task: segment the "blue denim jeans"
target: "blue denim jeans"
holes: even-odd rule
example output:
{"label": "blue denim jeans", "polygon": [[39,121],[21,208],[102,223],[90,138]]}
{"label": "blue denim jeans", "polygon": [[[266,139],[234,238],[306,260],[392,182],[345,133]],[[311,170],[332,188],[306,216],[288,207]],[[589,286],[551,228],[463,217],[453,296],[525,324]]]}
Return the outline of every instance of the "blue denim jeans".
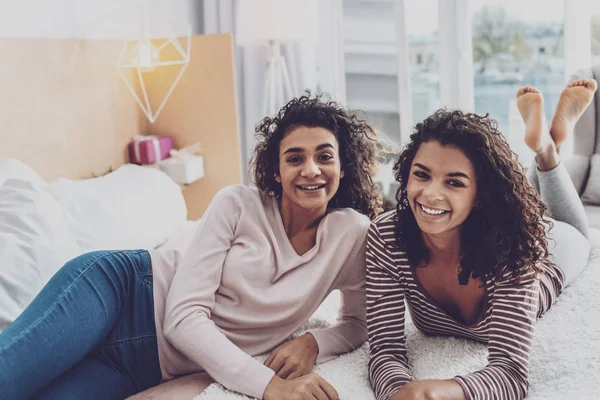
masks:
{"label": "blue denim jeans", "polygon": [[161,377],[157,346],[154,314],[152,265],[148,252],[141,250],[129,251],[98,251],[79,256],[60,269],[25,310],[0,336],[0,398],[14,400],[32,398],[39,399],[120,400],[160,383]]}

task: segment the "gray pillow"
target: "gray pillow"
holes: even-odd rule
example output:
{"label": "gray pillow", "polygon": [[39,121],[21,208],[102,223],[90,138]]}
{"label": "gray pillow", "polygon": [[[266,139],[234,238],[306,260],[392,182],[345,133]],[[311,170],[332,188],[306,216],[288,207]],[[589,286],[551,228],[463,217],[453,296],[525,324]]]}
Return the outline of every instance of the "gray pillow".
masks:
{"label": "gray pillow", "polygon": [[600,205],[600,154],[594,154],[591,158],[591,164],[589,176],[584,192],[582,196],[582,200],[584,204]]}

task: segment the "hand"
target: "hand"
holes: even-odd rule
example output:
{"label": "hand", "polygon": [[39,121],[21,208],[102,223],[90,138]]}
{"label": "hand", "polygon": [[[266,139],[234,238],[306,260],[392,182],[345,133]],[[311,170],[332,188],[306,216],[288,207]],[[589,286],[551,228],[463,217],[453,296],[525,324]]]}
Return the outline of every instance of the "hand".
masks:
{"label": "hand", "polygon": [[406,384],[396,392],[389,397],[388,400],[465,400],[466,398],[460,385],[454,379],[442,380],[429,379],[427,380],[420,380],[412,381]]}
{"label": "hand", "polygon": [[291,400],[339,400],[339,396],[336,390],[331,385],[318,375],[313,373],[293,379],[284,380],[275,375],[266,388],[263,397],[264,400],[278,400],[282,399]]}
{"label": "hand", "polygon": [[293,379],[310,373],[318,356],[318,345],[316,340],[312,334],[306,333],[300,337],[283,344],[274,349],[265,361],[264,365],[275,371],[276,375],[283,379]]}
{"label": "hand", "polygon": [[428,385],[424,384],[425,381],[420,381],[412,381],[407,383],[389,397],[388,396],[388,400],[433,400],[431,394],[428,389]]}

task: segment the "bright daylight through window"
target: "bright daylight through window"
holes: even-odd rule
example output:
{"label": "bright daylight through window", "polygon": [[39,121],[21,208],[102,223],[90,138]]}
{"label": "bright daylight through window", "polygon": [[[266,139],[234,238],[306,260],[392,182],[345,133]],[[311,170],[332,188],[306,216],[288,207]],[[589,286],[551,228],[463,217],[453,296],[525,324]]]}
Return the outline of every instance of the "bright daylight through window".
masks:
{"label": "bright daylight through window", "polygon": [[[440,107],[474,107],[476,113],[487,113],[498,122],[499,128],[526,167],[531,163],[533,155],[523,142],[524,125],[516,107],[516,91],[523,85],[534,85],[544,93],[546,118],[551,121],[558,99],[567,79],[574,71],[566,70],[583,67],[581,60],[590,60],[592,65],[600,65],[600,1],[589,1],[585,7],[586,16],[590,17],[591,53],[585,54],[576,37],[565,38],[565,9],[569,15],[577,7],[567,0],[406,0],[342,0],[344,65],[346,100],[349,107],[364,110],[369,122],[377,128],[383,139],[394,146],[401,145],[400,137],[406,138],[410,128]],[[456,50],[440,49],[441,26],[453,49],[472,48],[472,69],[453,64],[460,55]],[[441,95],[440,85],[448,85],[442,79],[457,79],[461,82],[473,82],[473,92],[464,91],[473,102],[469,104],[453,90]],[[402,120],[402,112],[407,112],[399,100],[409,96],[412,109],[412,121]],[[398,61],[403,49],[406,47],[408,70]],[[455,21],[470,19],[470,29],[462,29]],[[440,5],[454,4],[443,9],[451,11],[440,14]],[[410,93],[401,84],[410,80]],[[440,23],[440,18],[451,18],[454,25],[445,20]],[[406,33],[406,45],[399,41]],[[403,5],[404,13],[398,12],[398,7]],[[468,64],[471,55],[465,52]],[[380,175],[382,181],[388,180]],[[468,10],[463,6],[468,3]]]}

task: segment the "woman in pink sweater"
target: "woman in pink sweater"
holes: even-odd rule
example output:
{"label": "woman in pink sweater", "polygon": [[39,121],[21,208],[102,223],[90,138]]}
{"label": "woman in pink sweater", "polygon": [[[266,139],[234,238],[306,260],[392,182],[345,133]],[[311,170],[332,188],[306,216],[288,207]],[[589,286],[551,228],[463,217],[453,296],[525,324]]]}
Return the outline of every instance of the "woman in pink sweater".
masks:
{"label": "woman in pink sweater", "polygon": [[[257,128],[259,141],[253,162],[256,187],[234,185],[219,191],[200,221],[189,248],[183,243],[162,251],[103,251],[86,254],[69,262],[58,272],[16,321],[0,334],[0,392],[5,399],[121,399],[179,376],[205,371],[225,387],[261,399],[337,399],[335,388],[311,371],[314,364],[359,347],[366,339],[365,260],[365,240],[371,218],[380,211],[381,198],[370,176],[376,161],[375,136],[369,125],[331,101],[304,96],[287,103],[274,118],[265,118]],[[303,325],[333,289],[340,289],[343,300],[338,322],[327,329],[314,330],[286,343],[286,339]],[[264,364],[251,356],[272,351]]]}

